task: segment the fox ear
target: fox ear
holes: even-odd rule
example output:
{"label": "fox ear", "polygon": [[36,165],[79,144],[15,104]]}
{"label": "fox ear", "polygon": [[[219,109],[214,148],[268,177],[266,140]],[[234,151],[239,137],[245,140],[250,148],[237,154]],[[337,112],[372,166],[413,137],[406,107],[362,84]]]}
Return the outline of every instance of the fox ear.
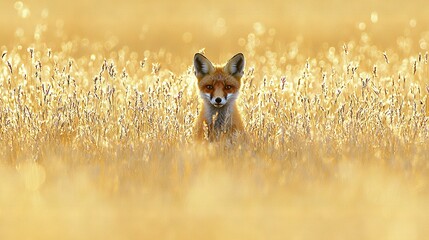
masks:
{"label": "fox ear", "polygon": [[226,65],[225,64],[224,71],[235,77],[240,78],[242,77],[244,73],[244,69],[245,61],[244,56],[242,53],[238,53],[230,59]]}
{"label": "fox ear", "polygon": [[206,57],[199,53],[196,53],[194,57],[194,64],[195,74],[197,78],[201,78],[207,74],[211,73],[214,71],[214,67],[212,64]]}

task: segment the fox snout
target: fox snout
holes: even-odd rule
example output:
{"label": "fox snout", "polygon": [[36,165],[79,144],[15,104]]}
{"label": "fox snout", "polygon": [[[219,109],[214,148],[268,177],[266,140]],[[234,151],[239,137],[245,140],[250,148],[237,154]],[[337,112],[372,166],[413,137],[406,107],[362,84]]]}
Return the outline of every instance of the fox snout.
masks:
{"label": "fox snout", "polygon": [[225,105],[227,101],[226,100],[226,99],[219,97],[215,97],[217,98],[212,98],[211,103],[213,106],[217,107],[221,107]]}
{"label": "fox snout", "polygon": [[210,102],[213,106],[218,107],[216,108],[223,107],[226,103],[227,105],[227,98],[225,97],[212,97],[210,101]]}
{"label": "fox snout", "polygon": [[224,106],[229,102],[232,101],[233,94],[228,94],[225,96],[213,95],[209,93],[205,93],[201,95],[203,99],[208,102],[212,105],[217,108],[220,108]]}

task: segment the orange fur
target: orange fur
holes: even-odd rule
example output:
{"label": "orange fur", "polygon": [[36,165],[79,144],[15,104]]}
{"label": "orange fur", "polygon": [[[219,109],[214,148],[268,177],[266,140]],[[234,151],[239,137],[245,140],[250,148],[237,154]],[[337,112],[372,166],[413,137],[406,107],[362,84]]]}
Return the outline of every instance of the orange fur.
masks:
{"label": "orange fur", "polygon": [[244,62],[244,56],[240,54],[235,55],[228,63],[223,66],[213,66],[209,60],[200,54],[196,54],[194,60],[195,73],[198,80],[198,85],[203,102],[200,114],[195,124],[195,134],[197,139],[203,139],[206,135],[210,140],[214,140],[224,136],[229,137],[236,132],[243,132],[244,128],[241,116],[235,102],[238,95],[241,84],[241,78],[243,74]]}

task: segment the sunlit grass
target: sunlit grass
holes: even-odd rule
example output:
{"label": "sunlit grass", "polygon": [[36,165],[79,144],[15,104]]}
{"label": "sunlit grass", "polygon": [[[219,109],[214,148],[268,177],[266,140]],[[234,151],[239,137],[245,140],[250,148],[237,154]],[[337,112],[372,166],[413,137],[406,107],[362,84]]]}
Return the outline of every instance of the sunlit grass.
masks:
{"label": "sunlit grass", "polygon": [[[115,36],[104,39],[68,36],[59,21],[51,31],[43,19],[35,28],[31,35],[17,28],[12,44],[1,45],[0,83],[0,239],[264,239],[424,239],[429,233],[426,226],[429,209],[428,151],[429,125],[429,74],[427,46],[428,36],[423,31],[418,38],[406,32],[395,40],[394,48],[375,44],[367,24],[357,23],[351,38],[338,40],[336,44],[321,44],[315,49],[302,35],[286,42],[281,29],[265,26],[262,22],[252,23],[251,31],[231,40],[246,57],[246,69],[238,102],[245,124],[247,138],[234,144],[228,142],[194,143],[192,128],[201,105],[192,65],[193,51],[202,51],[211,59],[227,60],[232,50],[216,52],[218,45],[209,45],[200,50],[191,29],[183,34],[176,49],[138,50],[133,46],[121,45]],[[26,18],[25,6],[15,5],[21,18]],[[374,11],[368,24],[376,24],[380,18]],[[192,45],[184,55],[182,47],[187,44]],[[415,19],[406,24],[415,28]],[[220,28],[212,34],[225,34]]]}

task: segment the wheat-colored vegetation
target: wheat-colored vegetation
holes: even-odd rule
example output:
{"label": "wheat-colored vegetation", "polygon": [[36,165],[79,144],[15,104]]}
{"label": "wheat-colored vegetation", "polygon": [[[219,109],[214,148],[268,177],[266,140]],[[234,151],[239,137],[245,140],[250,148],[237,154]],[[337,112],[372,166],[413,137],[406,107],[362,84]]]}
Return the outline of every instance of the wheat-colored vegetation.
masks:
{"label": "wheat-colored vegetation", "polygon": [[[415,7],[394,2],[387,7],[364,1],[347,5],[331,1],[273,2],[273,6],[238,1],[243,11],[233,13],[227,2],[207,2],[208,11],[197,1],[184,2],[177,10],[166,1],[150,2],[132,1],[127,5],[114,2],[90,2],[79,0],[60,4],[56,1],[0,3],[2,32],[0,74],[0,239],[410,239],[424,239],[428,237],[429,205],[429,105],[428,24],[424,25],[424,2],[415,1]],[[192,58],[195,51],[202,51],[215,62],[225,61],[237,52],[244,52],[247,62],[239,101],[248,137],[234,144],[230,142],[194,143],[191,130],[199,108],[198,90],[192,67]]]}

